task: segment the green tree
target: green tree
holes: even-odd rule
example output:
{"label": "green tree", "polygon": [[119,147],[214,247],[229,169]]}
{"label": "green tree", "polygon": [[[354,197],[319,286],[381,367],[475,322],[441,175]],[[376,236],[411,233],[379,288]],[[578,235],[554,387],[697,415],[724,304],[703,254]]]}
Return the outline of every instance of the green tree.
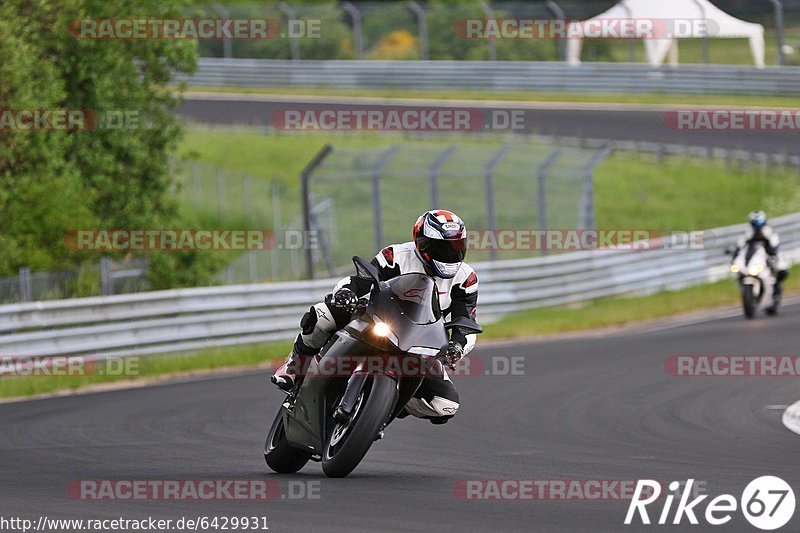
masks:
{"label": "green tree", "polygon": [[[0,247],[0,274],[10,274],[24,264],[40,270],[76,266],[87,260],[96,260],[98,255],[75,252],[65,244],[65,235],[74,228],[144,228],[173,227],[179,223],[168,166],[168,154],[175,148],[180,135],[180,123],[172,111],[179,101],[170,84],[175,73],[190,73],[195,69],[197,43],[184,40],[106,40],[78,39],[68,32],[69,21],[85,18],[180,18],[185,4],[160,0],[3,0],[0,11],[0,107],[7,110],[42,109],[90,110],[101,116],[111,111],[138,115],[138,124],[118,129],[97,128],[90,131],[0,131]],[[219,260],[210,255],[166,253],[152,257],[152,280],[156,287],[205,283]]]}

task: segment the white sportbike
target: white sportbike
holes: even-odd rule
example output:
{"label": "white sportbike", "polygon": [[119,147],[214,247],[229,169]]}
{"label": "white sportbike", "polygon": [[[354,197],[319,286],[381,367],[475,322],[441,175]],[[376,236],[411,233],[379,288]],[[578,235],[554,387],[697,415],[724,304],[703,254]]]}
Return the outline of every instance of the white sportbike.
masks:
{"label": "white sportbike", "polygon": [[777,313],[778,305],[774,297],[774,288],[776,280],[772,270],[769,257],[763,244],[757,243],[752,243],[741,249],[734,257],[729,269],[735,276],[738,281],[741,290],[743,309],[746,318],[751,319],[755,317],[758,312],[763,310],[766,314],[771,316]]}

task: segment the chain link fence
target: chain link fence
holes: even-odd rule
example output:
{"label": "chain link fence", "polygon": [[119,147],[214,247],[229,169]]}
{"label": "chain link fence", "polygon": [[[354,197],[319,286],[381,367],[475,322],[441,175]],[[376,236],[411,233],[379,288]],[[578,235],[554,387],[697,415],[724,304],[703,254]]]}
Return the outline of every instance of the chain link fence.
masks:
{"label": "chain link fence", "polygon": [[150,290],[147,259],[139,258],[128,261],[113,261],[105,257],[99,263],[87,265],[80,269],[45,272],[33,272],[27,267],[21,268],[17,276],[0,277],[0,303],[5,304],[35,301],[130,293]]}
{"label": "chain link fence", "polygon": [[[536,230],[548,228],[583,229],[594,227],[593,169],[611,151],[606,148],[588,149],[572,146],[559,147],[531,142],[486,143],[467,147],[432,141],[399,144],[378,150],[354,150],[332,149],[308,177],[309,205],[316,206],[327,202],[326,216],[333,222],[322,222],[314,212],[308,218],[309,229],[318,233],[317,246],[308,252],[312,271],[333,275],[349,270],[352,254],[370,257],[387,244],[409,241],[411,228],[418,215],[427,209],[442,208],[459,213],[476,234],[491,235],[500,230]],[[496,259],[496,248],[476,245],[469,252],[470,262]],[[531,250],[504,252],[504,258],[531,257]]]}

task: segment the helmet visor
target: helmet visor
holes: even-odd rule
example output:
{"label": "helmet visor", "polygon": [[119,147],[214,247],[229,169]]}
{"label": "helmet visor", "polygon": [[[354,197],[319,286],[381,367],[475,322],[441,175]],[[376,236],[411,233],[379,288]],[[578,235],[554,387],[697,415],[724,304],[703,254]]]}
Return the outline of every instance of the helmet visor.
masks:
{"label": "helmet visor", "polygon": [[444,263],[462,263],[466,254],[466,239],[433,239],[422,235],[418,240],[420,251],[429,255],[433,260]]}

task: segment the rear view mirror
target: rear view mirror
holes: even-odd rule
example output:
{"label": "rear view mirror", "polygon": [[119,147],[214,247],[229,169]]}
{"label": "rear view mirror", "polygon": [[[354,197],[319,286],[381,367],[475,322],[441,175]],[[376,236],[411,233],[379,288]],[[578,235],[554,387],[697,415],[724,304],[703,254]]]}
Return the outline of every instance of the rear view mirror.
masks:
{"label": "rear view mirror", "polygon": [[353,256],[353,260],[356,270],[356,274],[358,278],[368,280],[377,285],[380,281],[380,275],[378,269],[373,265],[359,256]]}

